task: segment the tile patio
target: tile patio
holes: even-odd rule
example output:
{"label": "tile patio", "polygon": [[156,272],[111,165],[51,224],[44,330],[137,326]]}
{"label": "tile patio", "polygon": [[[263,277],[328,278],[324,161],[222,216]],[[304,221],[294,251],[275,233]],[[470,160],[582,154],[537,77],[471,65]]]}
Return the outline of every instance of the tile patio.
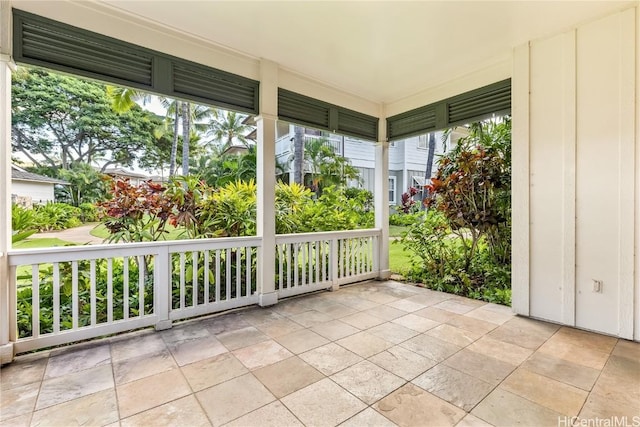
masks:
{"label": "tile patio", "polygon": [[625,417],[630,426],[634,416],[640,416],[640,344],[511,315],[510,309],[389,281],[365,283],[287,300],[269,308],[251,308],[175,325],[172,329],[160,332],[147,330],[17,357],[15,361],[0,370],[1,397],[0,426],[88,425],[103,426],[336,426],[413,426],[557,425],[574,416],[586,420]]}

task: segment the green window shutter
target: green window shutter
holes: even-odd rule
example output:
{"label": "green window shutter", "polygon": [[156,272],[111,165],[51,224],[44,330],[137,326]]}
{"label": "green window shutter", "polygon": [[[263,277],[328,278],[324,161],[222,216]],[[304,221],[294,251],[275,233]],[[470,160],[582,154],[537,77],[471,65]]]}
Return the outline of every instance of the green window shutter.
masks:
{"label": "green window shutter", "polygon": [[16,61],[82,75],[88,77],[97,78],[111,82],[145,88],[151,88],[153,56],[143,50],[111,38],[92,33],[87,37],[87,32],[74,27],[14,9],[13,14],[14,42],[14,57]]}
{"label": "green window shutter", "polygon": [[390,139],[398,139],[424,133],[436,129],[436,110],[434,106],[430,105],[391,117],[387,121],[387,133]]}
{"label": "green window shutter", "polygon": [[299,124],[326,130],[330,130],[330,105],[321,101],[279,88],[278,91],[278,115],[279,119],[289,121],[293,123]]}
{"label": "green window shutter", "polygon": [[278,88],[278,113],[279,119],[302,125],[365,139],[376,141],[378,136],[378,118],[364,114],[328,103],[280,88]]}
{"label": "green window shutter", "polygon": [[177,97],[193,99],[198,101],[207,102],[214,100],[218,106],[250,113],[257,114],[259,108],[257,104],[258,98],[259,82],[248,79],[218,70],[196,64],[189,64],[185,61],[173,63],[173,92]]}
{"label": "green window shutter", "polygon": [[493,114],[508,113],[511,111],[511,83],[509,79],[452,98],[447,101],[448,126],[466,123],[483,119],[489,117]]}
{"label": "green window shutter", "polygon": [[259,82],[135,45],[25,12],[13,9],[14,55],[16,62],[39,66],[122,85],[183,99],[258,115]]}
{"label": "green window shutter", "polygon": [[507,114],[511,112],[511,80],[507,79],[481,88],[458,95],[435,103],[387,118],[387,132],[389,140],[395,140],[476,121],[490,117],[494,114]]}

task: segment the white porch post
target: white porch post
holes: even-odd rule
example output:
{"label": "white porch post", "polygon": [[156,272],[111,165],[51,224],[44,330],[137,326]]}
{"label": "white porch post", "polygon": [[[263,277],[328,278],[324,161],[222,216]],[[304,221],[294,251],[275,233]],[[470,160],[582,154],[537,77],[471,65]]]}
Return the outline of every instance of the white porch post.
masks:
{"label": "white porch post", "polygon": [[13,361],[13,344],[10,340],[10,330],[12,326],[10,322],[10,310],[15,309],[10,300],[8,258],[7,253],[11,246],[11,73],[14,66],[11,57],[11,10],[9,2],[0,2],[0,365]]}
{"label": "white porch post", "polygon": [[375,147],[375,176],[374,183],[375,227],[382,230],[381,236],[378,245],[378,265],[379,279],[384,280],[388,279],[390,275],[389,264],[389,201],[388,197],[389,189],[388,185],[389,167],[389,145],[386,134],[386,119],[381,118],[379,125],[379,135],[378,142]]}
{"label": "white porch post", "polygon": [[259,304],[265,306],[276,304],[278,298],[275,287],[275,151],[277,108],[278,66],[275,62],[262,59],[260,65],[260,115],[256,118],[257,130],[257,235],[262,242],[258,252],[258,282]]}

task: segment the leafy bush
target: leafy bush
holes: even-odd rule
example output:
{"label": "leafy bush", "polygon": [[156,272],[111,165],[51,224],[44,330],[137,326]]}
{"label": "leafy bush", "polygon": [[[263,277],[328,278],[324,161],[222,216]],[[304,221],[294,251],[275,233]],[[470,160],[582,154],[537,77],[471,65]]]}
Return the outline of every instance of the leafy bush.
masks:
{"label": "leafy bush", "polygon": [[34,234],[38,231],[38,219],[34,210],[26,208],[16,204],[12,204],[12,214],[11,218],[12,222],[12,244],[25,239]]}
{"label": "leafy bush", "polygon": [[409,279],[423,282],[430,288],[503,304],[510,304],[511,294],[510,286],[511,278],[510,262],[511,256],[510,148],[511,142],[511,123],[509,117],[501,121],[472,124],[468,137],[460,139],[453,150],[442,156],[436,176],[427,188],[430,193],[424,204],[430,208],[428,214],[418,218],[401,238],[400,244],[417,255],[423,262],[408,273]]}
{"label": "leafy bush", "polygon": [[81,215],[81,211],[79,208],[63,203],[54,203],[50,202],[44,205],[39,205],[34,208],[37,221],[40,231],[62,230],[83,225],[79,218]]}
{"label": "leafy bush", "polygon": [[410,213],[406,214],[402,213],[394,213],[389,216],[389,224],[397,226],[408,226],[412,225],[421,219],[425,212],[416,212],[414,213]]}
{"label": "leafy bush", "polygon": [[97,221],[99,217],[98,210],[94,204],[90,203],[83,203],[79,205],[80,213],[80,220],[84,223]]}

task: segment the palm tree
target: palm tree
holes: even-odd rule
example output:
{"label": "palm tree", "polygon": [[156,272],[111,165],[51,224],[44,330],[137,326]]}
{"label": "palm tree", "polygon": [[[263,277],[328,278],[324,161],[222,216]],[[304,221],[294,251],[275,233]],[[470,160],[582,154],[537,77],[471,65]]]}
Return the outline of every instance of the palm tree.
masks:
{"label": "palm tree", "polygon": [[233,145],[234,141],[238,141],[247,147],[248,141],[246,137],[253,127],[244,123],[247,116],[231,111],[227,111],[212,117],[209,123],[209,130],[207,135],[212,137],[212,140],[218,143],[222,143],[224,147],[223,150]]}

